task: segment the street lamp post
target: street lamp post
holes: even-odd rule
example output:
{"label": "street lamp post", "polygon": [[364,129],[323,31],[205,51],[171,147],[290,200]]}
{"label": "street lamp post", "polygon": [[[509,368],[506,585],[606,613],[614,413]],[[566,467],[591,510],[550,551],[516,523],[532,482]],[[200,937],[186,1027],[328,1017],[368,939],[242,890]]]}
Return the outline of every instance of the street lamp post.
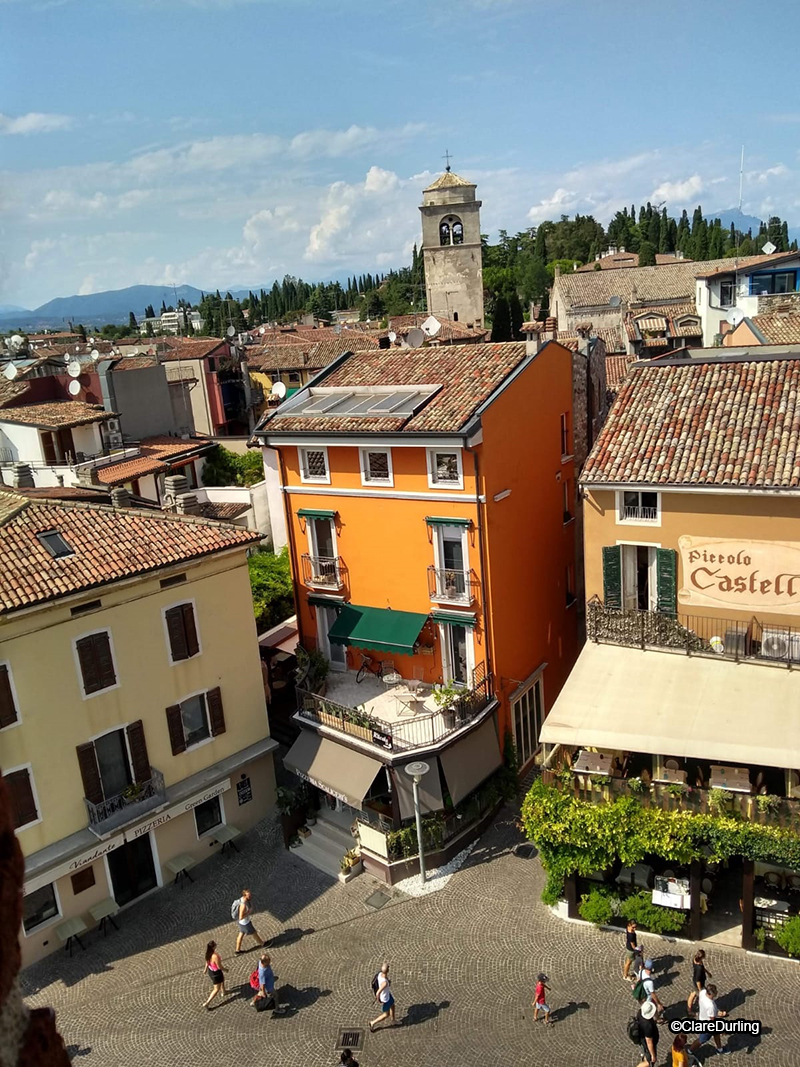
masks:
{"label": "street lamp post", "polygon": [[420,873],[420,881],[424,884],[426,879],[421,812],[419,793],[419,784],[422,778],[430,769],[429,765],[422,761],[415,761],[405,766],[405,772],[412,778],[413,786],[413,796],[418,842]]}

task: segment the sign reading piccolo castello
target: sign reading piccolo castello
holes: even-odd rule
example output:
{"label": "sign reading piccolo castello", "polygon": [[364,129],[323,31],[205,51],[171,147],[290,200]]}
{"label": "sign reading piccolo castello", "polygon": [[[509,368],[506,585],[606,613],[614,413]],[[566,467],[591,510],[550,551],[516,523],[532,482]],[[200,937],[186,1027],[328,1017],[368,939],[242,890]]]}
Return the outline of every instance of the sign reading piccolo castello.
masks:
{"label": "sign reading piccolo castello", "polygon": [[800,614],[800,543],[751,541],[685,536],[679,537],[679,548],[681,555],[681,584],[677,598],[682,605],[746,610],[756,612],[770,611],[786,614]]}

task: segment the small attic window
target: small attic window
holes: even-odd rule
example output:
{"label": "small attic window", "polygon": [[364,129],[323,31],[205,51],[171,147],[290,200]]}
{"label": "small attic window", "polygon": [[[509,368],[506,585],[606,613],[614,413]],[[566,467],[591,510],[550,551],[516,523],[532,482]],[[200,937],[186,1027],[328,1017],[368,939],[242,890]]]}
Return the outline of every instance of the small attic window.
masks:
{"label": "small attic window", "polygon": [[48,532],[38,533],[37,536],[40,541],[47,549],[54,558],[61,558],[75,554],[74,550],[66,541],[58,531],[46,531]]}

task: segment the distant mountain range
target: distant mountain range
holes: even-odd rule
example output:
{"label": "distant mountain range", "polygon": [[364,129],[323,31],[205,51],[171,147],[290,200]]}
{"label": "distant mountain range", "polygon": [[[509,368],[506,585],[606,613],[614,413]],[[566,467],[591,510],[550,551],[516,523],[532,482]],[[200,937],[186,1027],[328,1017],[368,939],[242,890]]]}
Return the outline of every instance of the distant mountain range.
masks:
{"label": "distant mountain range", "polygon": [[[139,321],[144,318],[144,308],[151,303],[158,314],[163,300],[169,306],[182,299],[193,305],[198,304],[204,292],[214,292],[214,289],[202,290],[189,285],[173,286],[136,285],[121,289],[85,295],[56,298],[32,310],[0,304],[0,333],[19,328],[29,331],[40,329],[66,328],[69,322],[98,328],[107,323],[126,324],[131,310]],[[249,289],[231,291],[231,295],[238,298],[247,297]],[[257,293],[261,287],[254,287],[253,291]]]}

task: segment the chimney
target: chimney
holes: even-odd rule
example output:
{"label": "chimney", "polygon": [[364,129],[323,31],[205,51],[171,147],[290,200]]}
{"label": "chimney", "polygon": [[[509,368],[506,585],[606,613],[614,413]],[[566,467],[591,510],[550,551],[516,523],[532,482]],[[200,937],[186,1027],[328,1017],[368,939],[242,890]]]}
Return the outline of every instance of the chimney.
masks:
{"label": "chimney", "polygon": [[28,464],[20,462],[15,462],[12,468],[12,486],[15,488],[35,488],[35,483],[31,469]]}
{"label": "chimney", "polygon": [[92,486],[101,485],[96,466],[82,466],[76,469],[77,484],[85,486]]}
{"label": "chimney", "polygon": [[131,500],[128,490],[123,486],[118,486],[111,489],[111,502],[114,508],[127,508],[131,506]]}
{"label": "chimney", "polygon": [[201,515],[200,505],[194,493],[187,492],[177,497],[176,508],[178,514],[189,515]]}
{"label": "chimney", "polygon": [[177,498],[180,495],[188,492],[188,482],[185,476],[180,474],[170,474],[165,479],[165,492],[170,495]]}

